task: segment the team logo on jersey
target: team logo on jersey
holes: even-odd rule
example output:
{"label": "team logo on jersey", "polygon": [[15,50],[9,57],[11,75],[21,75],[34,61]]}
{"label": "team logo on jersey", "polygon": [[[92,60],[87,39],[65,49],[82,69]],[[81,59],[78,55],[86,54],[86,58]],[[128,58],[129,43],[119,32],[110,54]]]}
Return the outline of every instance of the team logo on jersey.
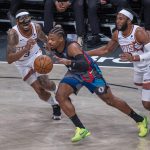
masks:
{"label": "team logo on jersey", "polygon": [[104,93],[105,88],[103,87],[99,87],[98,90],[99,93]]}

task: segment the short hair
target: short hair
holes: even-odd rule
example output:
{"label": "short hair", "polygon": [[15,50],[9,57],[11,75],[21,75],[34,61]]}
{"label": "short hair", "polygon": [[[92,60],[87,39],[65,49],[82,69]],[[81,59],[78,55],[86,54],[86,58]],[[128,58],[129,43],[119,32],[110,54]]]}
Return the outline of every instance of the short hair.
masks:
{"label": "short hair", "polygon": [[50,30],[49,34],[56,34],[64,37],[63,38],[67,37],[66,36],[65,32],[61,25],[56,25]]}

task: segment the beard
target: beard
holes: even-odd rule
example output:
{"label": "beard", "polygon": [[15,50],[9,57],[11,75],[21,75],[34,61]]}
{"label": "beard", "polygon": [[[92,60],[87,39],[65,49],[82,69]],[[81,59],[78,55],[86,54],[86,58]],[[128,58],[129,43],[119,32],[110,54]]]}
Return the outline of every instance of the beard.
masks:
{"label": "beard", "polygon": [[118,29],[119,28],[116,28],[120,31],[125,31],[126,30],[128,26],[127,21],[122,25],[122,27]]}

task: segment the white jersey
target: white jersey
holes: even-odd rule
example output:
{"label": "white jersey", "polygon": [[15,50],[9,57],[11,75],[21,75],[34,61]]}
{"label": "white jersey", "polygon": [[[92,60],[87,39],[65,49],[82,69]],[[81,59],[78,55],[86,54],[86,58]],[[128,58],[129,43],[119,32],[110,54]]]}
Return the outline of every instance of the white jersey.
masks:
{"label": "white jersey", "polygon": [[[127,52],[132,54],[133,55],[140,55],[144,53],[144,45],[137,42],[135,37],[135,33],[138,27],[139,29],[140,27],[136,25],[134,25],[132,31],[129,36],[124,37],[121,31],[118,32],[118,39],[119,45],[120,45],[123,52]],[[135,71],[140,72],[147,71],[148,64],[150,64],[150,59],[149,61],[145,61],[139,62],[141,61],[137,62],[133,62],[134,68]]]}
{"label": "white jersey", "polygon": [[[16,25],[12,28],[17,32],[18,36],[18,41],[19,41],[17,45],[16,46],[16,51],[20,51],[21,50],[26,46],[27,42],[30,38],[34,39],[36,41],[37,37],[37,33],[36,31],[35,24],[33,23],[31,23],[32,27],[32,34],[31,36],[27,38],[28,37],[23,36],[19,30],[18,26]],[[35,43],[35,44],[32,49],[23,55],[19,60],[15,62],[16,64],[16,66],[28,66],[28,63],[29,65],[31,61],[35,58],[36,54],[40,51],[41,54],[41,52],[40,48],[37,43]]]}

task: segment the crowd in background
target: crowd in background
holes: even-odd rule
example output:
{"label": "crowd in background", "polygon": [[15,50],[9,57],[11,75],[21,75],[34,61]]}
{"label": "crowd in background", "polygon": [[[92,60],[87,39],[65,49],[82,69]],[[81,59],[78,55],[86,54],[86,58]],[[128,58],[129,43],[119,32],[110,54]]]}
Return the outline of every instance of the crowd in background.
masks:
{"label": "crowd in background", "polygon": [[[149,0],[45,0],[43,1],[44,5],[44,14],[43,18],[44,22],[44,29],[43,29],[46,34],[53,28],[54,22],[54,14],[56,11],[60,13],[67,11],[69,7],[70,8],[72,9],[75,17],[76,29],[77,39],[78,43],[82,45],[85,37],[86,36],[85,19],[84,13],[85,9],[85,4],[87,7],[88,21],[90,26],[91,32],[92,35],[90,39],[88,39],[87,43],[91,46],[102,43],[99,33],[101,33],[100,26],[101,23],[98,17],[97,8],[98,5],[102,5],[102,6],[110,3],[113,6],[117,7],[116,12],[116,13],[123,8],[128,8],[132,9],[131,4],[133,1],[138,3],[139,1],[142,3],[141,8],[143,12],[144,22],[144,26],[146,30],[150,31],[150,16],[149,18],[150,10],[150,2]],[[24,0],[11,0],[11,4],[10,9],[8,13],[8,16],[11,22],[12,26],[15,25],[15,15],[18,9],[20,9],[21,5],[22,4]]]}

